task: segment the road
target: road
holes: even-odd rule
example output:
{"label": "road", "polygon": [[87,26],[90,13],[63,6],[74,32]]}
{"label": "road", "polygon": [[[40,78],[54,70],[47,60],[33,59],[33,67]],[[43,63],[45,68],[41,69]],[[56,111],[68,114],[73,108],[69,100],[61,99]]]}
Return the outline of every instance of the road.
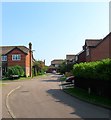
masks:
{"label": "road", "polygon": [[109,118],[111,111],[110,111],[107,109],[96,106],[79,100],[67,94],[60,89],[60,83],[58,79],[59,77],[59,75],[50,75],[45,77],[39,78],[33,78],[32,80],[28,80],[15,82],[10,82],[2,88],[2,117],[5,118],[9,118],[13,117],[18,118]]}

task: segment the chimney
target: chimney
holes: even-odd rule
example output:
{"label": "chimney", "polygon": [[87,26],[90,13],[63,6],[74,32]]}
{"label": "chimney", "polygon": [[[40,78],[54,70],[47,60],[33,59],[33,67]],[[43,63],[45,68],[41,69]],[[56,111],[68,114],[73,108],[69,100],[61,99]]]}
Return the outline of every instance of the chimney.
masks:
{"label": "chimney", "polygon": [[30,77],[32,77],[32,43],[30,41],[29,45],[29,49],[30,57],[29,56],[30,60],[29,59],[30,62]]}
{"label": "chimney", "polygon": [[44,61],[44,66],[45,64],[45,59]]}
{"label": "chimney", "polygon": [[32,50],[32,43],[30,41],[29,45],[29,49]]}

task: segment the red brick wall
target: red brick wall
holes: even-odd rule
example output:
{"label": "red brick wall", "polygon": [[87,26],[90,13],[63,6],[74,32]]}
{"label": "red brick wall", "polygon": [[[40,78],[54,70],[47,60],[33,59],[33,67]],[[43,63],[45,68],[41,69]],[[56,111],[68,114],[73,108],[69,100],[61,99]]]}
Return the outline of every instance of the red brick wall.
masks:
{"label": "red brick wall", "polygon": [[25,61],[26,69],[26,73],[27,77],[30,76],[30,53],[28,51],[28,55],[26,57],[26,63]]}
{"label": "red brick wall", "polygon": [[91,49],[91,61],[101,60],[106,58],[110,58],[109,57],[111,58],[110,54],[109,50],[110,52],[111,48],[109,48],[109,39],[110,41],[109,37],[107,37],[95,48]]}
{"label": "red brick wall", "polygon": [[28,51],[28,55],[26,57],[26,62],[25,63],[26,67],[30,67],[30,53]]}
{"label": "red brick wall", "polygon": [[86,62],[91,62],[92,49],[94,48],[89,47],[89,54],[90,55],[86,56]]}
{"label": "red brick wall", "polygon": [[[23,52],[16,48],[17,49],[15,49],[9,53],[7,57],[8,67],[11,66],[19,65],[20,66],[25,67],[25,64],[26,56]],[[13,53],[14,54],[20,54],[21,56],[21,60],[17,61],[13,61],[12,58]]]}
{"label": "red brick wall", "polygon": [[83,52],[79,54],[78,59],[78,63],[83,62],[87,61],[86,60],[86,52],[84,50]]}

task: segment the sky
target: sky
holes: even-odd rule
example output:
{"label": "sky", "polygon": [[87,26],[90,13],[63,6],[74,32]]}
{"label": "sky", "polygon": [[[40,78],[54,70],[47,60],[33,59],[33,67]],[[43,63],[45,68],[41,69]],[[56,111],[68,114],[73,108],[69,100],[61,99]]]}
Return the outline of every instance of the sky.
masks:
{"label": "sky", "polygon": [[23,45],[27,47],[28,47],[29,41],[30,43],[31,41],[35,60],[44,60],[45,58],[46,64],[46,65],[50,65],[51,60],[56,59],[64,59],[66,58],[66,54],[76,54],[80,52],[81,51],[86,39],[101,39],[105,37],[109,32],[109,3],[107,2],[2,2],[2,42],[1,44],[5,46],[8,45]]}

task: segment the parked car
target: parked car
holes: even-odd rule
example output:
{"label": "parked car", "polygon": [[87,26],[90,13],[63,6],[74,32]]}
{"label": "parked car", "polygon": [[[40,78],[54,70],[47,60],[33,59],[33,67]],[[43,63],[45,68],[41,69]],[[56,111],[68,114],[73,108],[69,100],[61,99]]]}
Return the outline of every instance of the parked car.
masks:
{"label": "parked car", "polygon": [[74,84],[74,76],[71,76],[66,78],[66,82],[69,82]]}
{"label": "parked car", "polygon": [[54,74],[56,74],[56,71],[54,70],[51,72]]}

